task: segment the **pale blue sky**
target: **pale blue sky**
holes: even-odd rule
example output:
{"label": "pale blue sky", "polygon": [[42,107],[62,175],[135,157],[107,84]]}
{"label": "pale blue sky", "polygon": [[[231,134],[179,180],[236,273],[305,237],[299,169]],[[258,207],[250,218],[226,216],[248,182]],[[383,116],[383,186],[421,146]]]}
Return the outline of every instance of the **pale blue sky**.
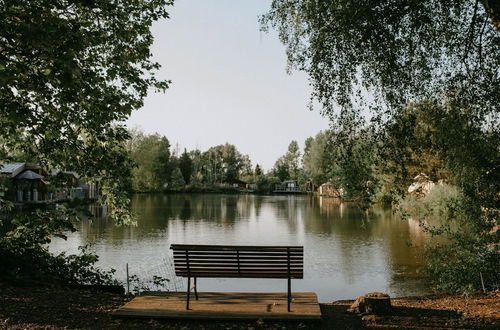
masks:
{"label": "pale blue sky", "polygon": [[249,154],[253,164],[259,163],[268,171],[278,157],[285,153],[291,140],[297,140],[302,149],[305,139],[328,127],[328,119],[321,116],[317,110],[312,112],[307,109],[310,91],[306,75],[299,71],[287,76],[285,50],[273,30],[268,35],[259,31],[258,16],[266,12],[270,6],[270,1],[264,0],[243,1],[227,0],[177,0],[174,7],[170,9],[171,19],[156,23],[153,28],[155,40],[152,50],[155,60],[162,64],[160,77],[172,80],[171,87],[164,93],[148,95],[143,108],[133,113],[127,124],[131,127],[139,127],[148,133],[157,132],[168,137],[172,145],[178,143],[181,148],[206,150],[210,147],[227,142],[234,144],[244,154]]}

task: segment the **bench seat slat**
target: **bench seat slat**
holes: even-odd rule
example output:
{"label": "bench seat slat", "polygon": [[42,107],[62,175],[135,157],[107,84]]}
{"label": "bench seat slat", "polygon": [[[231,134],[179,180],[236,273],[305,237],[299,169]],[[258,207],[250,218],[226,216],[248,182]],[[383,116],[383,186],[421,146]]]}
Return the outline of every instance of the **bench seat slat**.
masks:
{"label": "bench seat slat", "polygon": [[[230,264],[231,265],[225,264],[213,264],[193,265],[189,264],[189,269],[193,270],[194,269],[220,268],[228,269],[238,269],[238,265]],[[274,269],[287,270],[289,266],[285,265],[281,265],[259,264],[255,264],[251,265],[240,265],[239,268],[242,269],[262,268],[269,269]],[[290,265],[290,269],[294,270],[298,269],[302,270],[303,269],[302,265]],[[187,265],[179,265],[177,268],[180,270],[186,270],[188,269]]]}
{"label": "bench seat slat", "polygon": [[[196,266],[201,266],[209,264],[220,265],[227,265],[238,266],[238,260],[208,260],[206,259],[193,261],[195,260],[190,259],[189,264],[191,267]],[[285,266],[289,265],[287,261],[280,261],[272,260],[274,261],[264,260],[240,260],[239,265],[268,265]],[[303,264],[302,260],[298,261],[291,260],[290,265],[302,266]],[[186,260],[176,262],[176,266],[182,267],[187,266]]]}
{"label": "bench seat slat", "polygon": [[[239,256],[240,261],[241,260],[288,260],[288,256]],[[213,259],[230,260],[234,260],[238,258],[235,254],[235,256],[208,256],[210,255],[202,256],[195,256],[189,255],[189,260],[204,259]],[[303,260],[303,256],[290,256],[290,260]],[[180,256],[174,256],[174,260],[186,260],[186,255],[182,256],[178,255]]]}
{"label": "bench seat slat", "polygon": [[[188,251],[188,254],[191,256],[235,256],[238,254],[241,256],[268,256],[287,257],[288,255],[293,256],[303,256],[303,252],[289,252],[291,253],[283,252],[247,252],[249,251],[239,252],[234,251],[228,252],[210,251],[196,252]],[[185,256],[187,252],[183,251],[183,252],[176,251],[173,256]]]}
{"label": "bench seat slat", "polygon": [[178,244],[172,244],[171,247],[172,250],[177,250],[202,251],[237,251],[280,251],[278,250],[286,251],[288,250],[293,251],[303,251],[303,246],[246,246],[224,245],[200,245]]}
{"label": "bench seat slat", "polygon": [[[281,279],[287,279],[289,275],[275,275],[271,274],[263,276],[264,275],[258,274],[246,274],[245,276],[241,276],[237,274],[225,274],[227,275],[221,274],[191,274],[192,277],[205,278],[258,278]],[[289,277],[292,279],[302,279],[304,275],[293,275],[293,274]],[[187,272],[186,274],[176,274],[176,276],[183,277],[188,277],[188,276]]]}
{"label": "bench seat slat", "polygon": [[[198,277],[216,276],[223,277],[228,276],[241,277],[245,277],[253,275],[256,276],[261,276],[261,278],[271,277],[276,276],[280,276],[283,278],[287,278],[289,274],[288,272],[282,271],[255,270],[249,271],[248,270],[239,272],[237,271],[224,271],[220,270],[210,271],[205,271],[198,270],[189,272],[183,271],[176,272],[176,276],[187,276],[189,275],[193,277],[195,276]],[[303,271],[291,271],[290,274],[291,277],[303,276]]]}

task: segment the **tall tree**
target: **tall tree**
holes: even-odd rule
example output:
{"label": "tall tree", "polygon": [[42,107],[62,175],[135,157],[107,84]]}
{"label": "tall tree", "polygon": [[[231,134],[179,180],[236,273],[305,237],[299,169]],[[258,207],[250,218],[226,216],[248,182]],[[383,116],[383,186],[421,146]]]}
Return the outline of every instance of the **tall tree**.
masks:
{"label": "tall tree", "polygon": [[179,168],[181,172],[184,179],[185,184],[189,184],[191,179],[191,176],[193,172],[193,162],[190,156],[186,150],[185,148],[183,153],[179,159]]}
{"label": "tall tree", "polygon": [[[167,8],[173,2],[161,0],[113,1],[100,0],[86,1],[51,0],[0,0],[0,138],[0,157],[5,156],[5,151],[22,150],[27,154],[36,156],[35,160],[48,167],[74,169],[84,178],[98,178],[103,195],[102,202],[108,205],[108,216],[120,223],[129,223],[133,220],[129,211],[126,184],[130,177],[131,166],[125,143],[129,135],[123,124],[132,111],[142,107],[144,98],[151,89],[163,91],[168,87],[168,82],[155,78],[159,64],[151,60],[153,38],[150,29],[155,21],[168,17]],[[64,237],[66,231],[75,230],[71,222],[75,215],[72,210],[65,208],[51,211],[37,210],[28,214],[20,215],[11,221],[2,221],[0,233],[0,263],[2,267],[1,277],[44,281],[53,280],[59,283],[85,283],[98,284],[112,276],[100,273],[92,267],[97,256],[85,254],[81,258],[77,256],[53,256],[46,246],[54,236]],[[9,206],[0,196],[0,208]]]}
{"label": "tall tree", "polygon": [[127,119],[132,111],[140,108],[149,89],[164,90],[168,85],[167,81],[159,80],[154,76],[160,64],[152,62],[150,49],[153,39],[150,28],[154,21],[168,16],[166,9],[173,2],[160,0],[145,0],[129,2],[46,0],[2,0],[0,7],[0,136],[7,137],[17,135],[24,138],[6,140],[0,149],[21,149],[37,155],[39,161],[51,167],[71,168],[88,178],[99,174],[105,202],[112,206],[109,215],[121,221],[128,219],[121,205],[127,198],[121,194],[122,188],[117,182],[128,176],[123,142],[128,138],[128,133],[120,123]]}
{"label": "tall tree", "polygon": [[393,1],[388,0],[355,2],[348,0],[303,1],[287,0],[274,0],[270,11],[260,19],[264,29],[270,26],[277,28],[281,40],[286,46],[290,68],[296,68],[308,73],[313,88],[312,97],[322,105],[322,111],[337,122],[352,125],[369,104],[383,120],[394,112],[403,111],[407,103],[424,99],[455,104],[474,112],[477,121],[489,116],[494,118],[500,109],[500,76],[497,71],[500,64],[500,29],[493,24],[491,17],[498,17],[498,1],[449,0]]}
{"label": "tall tree", "polygon": [[261,168],[259,164],[256,164],[254,172],[254,176],[257,177],[261,177],[259,176],[263,175],[262,169]]}
{"label": "tall tree", "polygon": [[300,158],[301,156],[299,147],[297,141],[293,140],[292,140],[288,147],[288,150],[285,156],[286,160],[288,164],[289,171],[289,175],[291,179],[297,180],[299,175],[300,163]]}
{"label": "tall tree", "polygon": [[134,191],[159,191],[163,189],[168,181],[169,176],[170,158],[170,144],[167,138],[158,134],[152,134],[146,135],[142,132],[138,131],[131,131],[131,138],[127,144],[127,148],[130,153],[132,159],[136,165],[132,172],[132,187]]}
{"label": "tall tree", "polygon": [[[458,223],[453,226],[447,223],[433,233],[445,233],[448,244],[438,245],[430,255],[436,282],[447,288],[464,289],[479,286],[475,272],[480,269],[492,274],[491,283],[500,282],[500,273],[492,270],[500,258],[499,237],[493,226],[498,223],[498,184],[491,180],[498,167],[489,161],[490,155],[481,153],[488,148],[473,148],[472,141],[489,141],[499,153],[500,120],[500,52],[499,1],[449,0],[396,1],[304,0],[274,0],[271,9],[261,20],[264,29],[270,26],[277,27],[281,41],[286,45],[290,69],[296,68],[308,73],[313,89],[311,99],[321,105],[322,113],[331,117],[334,131],[347,139],[356,139],[365,122],[365,116],[370,114],[372,122],[380,125],[380,133],[398,121],[410,103],[424,103],[430,116],[441,115],[433,125],[440,130],[424,131],[441,143],[435,154],[454,176],[463,194],[461,202],[455,201],[447,221]],[[347,145],[341,161],[347,166],[349,158],[354,158],[361,169],[367,169],[365,160],[359,152]],[[406,131],[396,129],[391,132],[400,134],[396,139],[404,142]],[[469,165],[474,162],[464,155],[477,157],[479,172]],[[464,274],[464,281],[455,281],[451,278],[460,272]],[[449,129],[443,125],[444,119],[450,119]]]}
{"label": "tall tree", "polygon": [[306,139],[304,153],[302,160],[304,170],[308,176],[312,178],[314,183],[318,185],[324,183],[329,179],[332,179],[332,171],[335,164],[332,156],[331,139],[331,134],[328,130],[317,134],[314,138],[312,137]]}

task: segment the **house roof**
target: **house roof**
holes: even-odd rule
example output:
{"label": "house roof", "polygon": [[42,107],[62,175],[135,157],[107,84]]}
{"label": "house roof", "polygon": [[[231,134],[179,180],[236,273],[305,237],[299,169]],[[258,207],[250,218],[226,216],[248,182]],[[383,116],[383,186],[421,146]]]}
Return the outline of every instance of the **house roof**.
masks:
{"label": "house roof", "polygon": [[3,164],[1,168],[0,169],[0,173],[4,173],[8,174],[12,173],[21,167],[23,167],[25,163],[10,163],[8,164]]}
{"label": "house roof", "polygon": [[48,174],[42,167],[35,163],[24,162],[20,162],[18,163],[13,163],[3,164],[0,170],[0,173],[9,175],[12,177],[14,177],[21,173],[22,171],[27,170],[31,170],[40,171],[43,175],[47,175]]}
{"label": "house roof", "polygon": [[15,179],[25,179],[32,180],[41,179],[44,177],[30,170],[27,170],[23,172],[15,177]]}
{"label": "house roof", "polygon": [[12,177],[16,176],[17,175],[22,172],[25,168],[25,164],[27,163],[9,163],[7,164],[3,164],[1,170],[0,168],[0,173],[9,175]]}

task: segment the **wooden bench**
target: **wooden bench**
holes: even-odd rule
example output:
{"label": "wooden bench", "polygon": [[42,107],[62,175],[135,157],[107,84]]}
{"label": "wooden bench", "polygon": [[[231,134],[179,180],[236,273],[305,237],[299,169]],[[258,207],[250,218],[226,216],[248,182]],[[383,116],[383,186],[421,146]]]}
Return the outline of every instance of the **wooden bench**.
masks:
{"label": "wooden bench", "polygon": [[303,279],[303,246],[239,246],[217,245],[191,245],[173,244],[169,247],[173,250],[176,277],[187,277],[186,309],[189,309],[189,304],[191,288],[191,277],[194,277],[194,292],[198,301],[197,282],[197,277],[240,278],[279,278],[288,279],[288,311],[291,312],[291,279]]}

